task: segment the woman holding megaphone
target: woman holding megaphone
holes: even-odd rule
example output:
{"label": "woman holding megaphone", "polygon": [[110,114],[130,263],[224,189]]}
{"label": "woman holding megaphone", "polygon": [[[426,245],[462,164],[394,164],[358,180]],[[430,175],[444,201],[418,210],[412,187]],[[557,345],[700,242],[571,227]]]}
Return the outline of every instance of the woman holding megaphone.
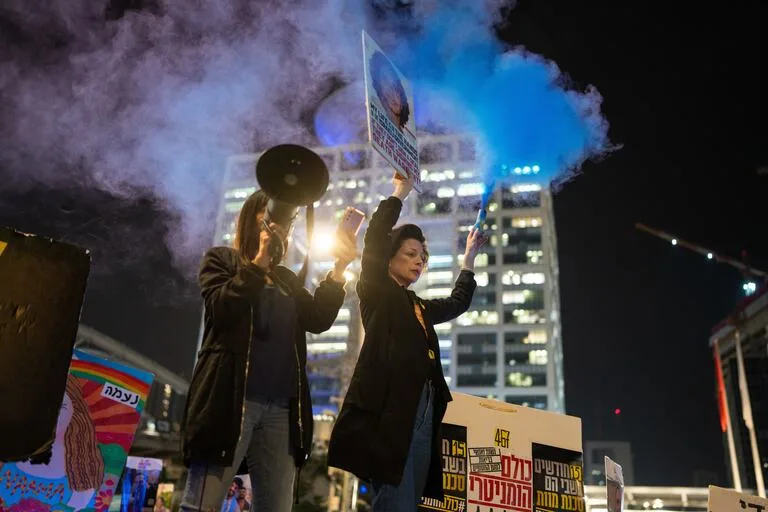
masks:
{"label": "woman holding megaphone", "polygon": [[239,214],[233,248],[215,247],[205,253],[199,273],[199,282],[204,303],[204,339],[191,382],[183,422],[183,453],[189,472],[181,506],[182,510],[220,511],[226,492],[242,462],[246,458],[253,491],[252,511],[286,512],[291,510],[297,470],[306,462],[312,448],[313,418],[306,369],[306,332],[322,333],[331,327],[344,300],[344,271],[357,255],[356,240],[351,234],[340,233],[336,244],[335,265],[312,295],[303,286],[303,281],[288,268],[275,264],[274,241],[282,245],[284,255],[287,245],[283,228],[264,219],[270,198],[262,191],[257,191],[246,200]]}
{"label": "woman holding megaphone", "polygon": [[412,183],[395,176],[393,195],[382,201],[373,215],[365,234],[361,274],[357,285],[365,338],[349,388],[331,436],[328,465],[349,471],[362,479],[371,481],[373,490],[372,511],[416,512],[421,496],[443,499],[440,441],[441,422],[451,396],[442,371],[438,340],[433,325],[455,319],[469,308],[476,285],[473,269],[475,257],[487,238],[481,231],[472,228],[468,236],[462,268],[449,298],[422,301],[409,287],[419,279],[429,260],[426,241],[420,228],[412,223],[393,228],[399,217],[404,200],[412,188]]}

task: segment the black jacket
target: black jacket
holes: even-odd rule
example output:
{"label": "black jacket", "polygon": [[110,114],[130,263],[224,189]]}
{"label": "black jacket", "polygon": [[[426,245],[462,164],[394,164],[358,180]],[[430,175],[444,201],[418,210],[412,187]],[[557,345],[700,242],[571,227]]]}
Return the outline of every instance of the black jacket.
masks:
{"label": "black jacket", "polygon": [[[224,247],[214,247],[205,254],[199,274],[199,282],[205,306],[203,342],[191,381],[182,423],[182,449],[185,465],[193,462],[224,466],[233,464],[235,448],[240,435],[252,326],[266,275],[260,268],[241,259],[235,250]],[[311,451],[313,430],[313,416],[306,370],[306,332],[321,333],[332,325],[344,300],[343,285],[332,280],[329,274],[312,296],[303,286],[295,274],[285,267],[277,267],[270,274],[270,278],[289,292],[295,301],[299,326],[296,330],[295,344],[297,371],[297,399],[291,400],[290,408],[292,448],[297,467],[302,467]]]}
{"label": "black jacket", "polygon": [[[422,389],[430,373],[431,366],[427,353],[427,345],[439,355],[438,339],[434,329],[435,324],[452,320],[468,309],[476,286],[473,273],[465,270],[459,274],[450,298],[422,301],[412,292],[398,285],[388,274],[388,256],[390,249],[390,233],[400,214],[402,204],[399,199],[391,197],[381,202],[366,231],[361,274],[357,287],[365,335],[360,355],[346,396],[331,436],[328,458],[329,465],[349,471],[364,480],[372,479],[392,485],[400,484],[406,462]],[[451,396],[438,359],[439,382],[435,383],[437,388],[433,422],[433,442],[429,474],[423,495],[442,500],[442,466],[440,454],[440,425]],[[414,312],[414,302],[421,304],[428,335],[428,342]]]}

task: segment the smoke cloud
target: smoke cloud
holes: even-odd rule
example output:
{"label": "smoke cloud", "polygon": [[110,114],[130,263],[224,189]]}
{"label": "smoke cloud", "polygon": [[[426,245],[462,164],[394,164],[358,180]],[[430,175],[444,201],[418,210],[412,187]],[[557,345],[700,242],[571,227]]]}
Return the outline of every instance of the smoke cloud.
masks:
{"label": "smoke cloud", "polygon": [[[513,2],[478,1],[420,2],[417,16],[406,20],[396,17],[387,21],[397,30],[382,30],[380,44],[388,43],[389,54],[414,85],[417,129],[427,132],[475,134],[480,144],[479,159],[485,180],[486,193],[490,193],[497,182],[522,180],[556,188],[576,176],[587,159],[600,157],[619,148],[608,141],[608,121],[601,112],[602,97],[592,85],[580,91],[554,62],[519,47],[512,48],[498,40],[494,31],[503,13],[513,7]],[[325,143],[334,144],[362,139],[366,132],[360,129],[360,120],[364,118],[364,110],[359,107],[364,100],[364,84],[358,82],[337,93],[322,106],[316,121],[316,129]],[[355,112],[352,116],[342,116],[341,112]]]}
{"label": "smoke cloud", "polygon": [[[502,47],[492,32],[504,2],[465,0],[423,2],[406,23],[393,11],[371,9],[356,1],[168,0],[156,10],[130,11],[117,21],[104,21],[104,6],[84,0],[36,3],[23,0],[8,0],[0,11],[4,49],[0,59],[0,164],[6,176],[2,189],[26,191],[34,187],[95,189],[127,200],[149,193],[160,199],[164,208],[180,220],[167,230],[167,244],[178,267],[186,272],[196,269],[200,253],[210,242],[224,163],[229,154],[257,151],[278,143],[317,144],[312,122],[319,105],[337,83],[350,83],[351,93],[336,95],[336,103],[319,110],[334,113],[339,122],[322,123],[331,114],[319,116],[314,128],[327,135],[335,130],[334,143],[358,134],[364,108],[353,84],[362,77],[360,29],[367,28],[414,80],[418,95],[416,111],[421,126],[438,123],[450,130],[477,132],[485,143],[490,173],[518,162],[538,163],[546,179],[573,172],[584,159],[607,149],[607,124],[600,114],[600,96],[591,88],[584,93],[565,89],[556,66],[542,58]],[[355,129],[344,128],[344,119]]]}

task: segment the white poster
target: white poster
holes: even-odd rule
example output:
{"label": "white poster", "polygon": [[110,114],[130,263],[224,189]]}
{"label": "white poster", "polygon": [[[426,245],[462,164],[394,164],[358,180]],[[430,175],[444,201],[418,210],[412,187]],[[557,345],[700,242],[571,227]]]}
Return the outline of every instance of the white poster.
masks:
{"label": "white poster", "polygon": [[604,458],[605,466],[607,500],[607,508],[608,512],[622,512],[624,501],[624,483],[622,467],[607,456]]}
{"label": "white poster", "polygon": [[413,177],[414,187],[417,191],[421,191],[419,160],[413,105],[413,93],[411,85],[368,34],[363,30],[364,71],[366,88],[366,104],[369,138],[372,147],[383,156],[403,178]]}
{"label": "white poster", "polygon": [[765,512],[768,508],[768,499],[754,496],[728,489],[713,486],[709,486],[708,508],[708,512]]}
{"label": "white poster", "polygon": [[423,511],[457,511],[488,512],[492,511],[546,512],[584,512],[583,473],[581,431],[581,419],[453,392],[453,400],[449,405],[442,426],[443,483],[445,498],[442,502],[431,499],[423,499],[419,509]]}

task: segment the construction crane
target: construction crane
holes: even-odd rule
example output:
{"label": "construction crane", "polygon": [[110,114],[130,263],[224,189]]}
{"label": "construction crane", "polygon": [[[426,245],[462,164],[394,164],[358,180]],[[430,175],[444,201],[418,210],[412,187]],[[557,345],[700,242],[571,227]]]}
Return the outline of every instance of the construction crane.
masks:
{"label": "construction crane", "polygon": [[667,241],[675,246],[679,246],[700,254],[711,260],[729,265],[737,269],[744,275],[748,282],[743,285],[744,290],[749,296],[757,290],[757,284],[751,279],[758,278],[768,282],[768,272],[763,271],[750,266],[739,260],[715,252],[711,250],[684,240],[678,237],[657,229],[652,228],[641,223],[636,223],[636,228],[647,233]]}

